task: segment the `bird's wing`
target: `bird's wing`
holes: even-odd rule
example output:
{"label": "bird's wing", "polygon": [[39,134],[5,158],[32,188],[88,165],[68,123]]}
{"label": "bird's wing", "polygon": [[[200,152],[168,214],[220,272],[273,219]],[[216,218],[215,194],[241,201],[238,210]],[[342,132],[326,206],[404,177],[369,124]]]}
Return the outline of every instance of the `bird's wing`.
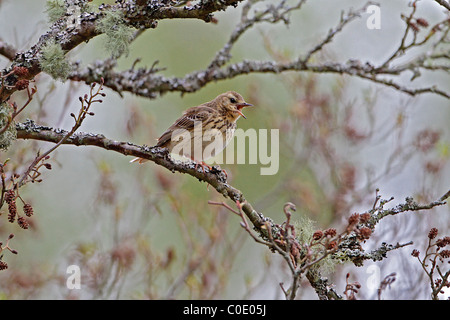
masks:
{"label": "bird's wing", "polygon": [[205,123],[209,121],[213,116],[215,112],[213,108],[206,106],[202,105],[200,106],[194,107],[187,109],[181,117],[175,121],[175,123],[164,132],[158,140],[158,142],[156,146],[163,147],[165,146],[165,144],[171,141],[172,133],[176,130],[184,129],[190,132],[194,129],[194,125],[197,123]]}

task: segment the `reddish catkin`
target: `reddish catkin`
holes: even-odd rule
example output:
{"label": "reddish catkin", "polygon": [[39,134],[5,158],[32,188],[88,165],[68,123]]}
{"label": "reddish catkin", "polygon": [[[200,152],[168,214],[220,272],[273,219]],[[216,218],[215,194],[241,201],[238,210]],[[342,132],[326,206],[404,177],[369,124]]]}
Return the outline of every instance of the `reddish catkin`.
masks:
{"label": "reddish catkin", "polygon": [[334,241],[330,241],[326,246],[327,251],[328,250],[332,250],[336,249],[338,244],[337,245],[337,241],[333,240]]}
{"label": "reddish catkin", "polygon": [[0,271],[3,270],[7,269],[8,267],[7,263],[3,261],[0,261]]}
{"label": "reddish catkin", "polygon": [[361,214],[360,217],[360,221],[361,223],[365,223],[369,221],[370,217],[370,214],[366,212],[366,213]]}
{"label": "reddish catkin", "polygon": [[320,240],[323,236],[323,232],[320,230],[318,230],[314,232],[313,237],[314,240]]}
{"label": "reddish catkin", "polygon": [[8,221],[12,223],[15,221],[15,218],[17,214],[17,210],[16,203],[15,201],[10,201],[12,202],[8,203],[8,210],[9,212],[8,217]]}
{"label": "reddish catkin", "polygon": [[416,20],[417,24],[423,27],[428,27],[429,25],[428,21],[422,18],[417,18]]}
{"label": "reddish catkin", "polygon": [[29,74],[28,68],[20,66],[15,66],[13,69],[15,75],[19,77],[19,78],[28,76]]}
{"label": "reddish catkin", "polygon": [[20,91],[25,89],[28,88],[29,84],[29,80],[23,79],[19,80],[18,80],[15,85],[15,88]]}
{"label": "reddish catkin", "polygon": [[27,204],[24,204],[23,208],[25,215],[29,217],[33,215],[34,214],[32,206],[30,204],[26,203]]}
{"label": "reddish catkin", "polygon": [[372,230],[370,228],[366,227],[362,227],[359,231],[360,235],[362,239],[368,239],[372,233]]}
{"label": "reddish catkin", "polygon": [[348,220],[349,226],[353,226],[357,224],[359,221],[360,215],[357,213],[355,213],[351,215]]}
{"label": "reddish catkin", "polygon": [[440,252],[441,257],[444,258],[450,258],[450,250],[444,250]]}
{"label": "reddish catkin", "polygon": [[332,228],[328,228],[330,229],[326,229],[324,233],[325,235],[325,236],[329,237],[333,237],[337,234],[336,229]]}
{"label": "reddish catkin", "polygon": [[436,228],[432,228],[429,232],[428,237],[429,239],[433,239],[437,236],[438,232],[438,229]]}
{"label": "reddish catkin", "polygon": [[24,229],[28,229],[29,225],[28,221],[23,217],[19,217],[17,220],[19,226]]}
{"label": "reddish catkin", "polygon": [[15,194],[14,190],[10,189],[11,190],[6,191],[5,196],[5,202],[9,204],[10,203],[14,200],[15,200]]}

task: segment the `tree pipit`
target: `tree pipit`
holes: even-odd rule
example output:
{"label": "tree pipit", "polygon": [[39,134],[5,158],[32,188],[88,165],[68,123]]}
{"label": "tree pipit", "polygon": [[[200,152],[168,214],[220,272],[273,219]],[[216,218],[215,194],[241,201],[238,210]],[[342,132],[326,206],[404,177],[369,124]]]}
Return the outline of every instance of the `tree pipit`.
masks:
{"label": "tree pipit", "polygon": [[[205,164],[204,161],[213,157],[224,149],[232,139],[234,135],[236,127],[236,122],[241,116],[246,118],[242,111],[244,107],[252,106],[252,104],[246,102],[239,93],[233,91],[229,91],[218,96],[213,100],[200,105],[187,109],[180,118],[175,121],[157,140],[157,147],[167,148],[170,153],[189,158],[197,163],[196,167],[200,165],[204,172],[204,166],[210,167]],[[143,163],[148,160],[143,158],[135,158],[129,162]]]}

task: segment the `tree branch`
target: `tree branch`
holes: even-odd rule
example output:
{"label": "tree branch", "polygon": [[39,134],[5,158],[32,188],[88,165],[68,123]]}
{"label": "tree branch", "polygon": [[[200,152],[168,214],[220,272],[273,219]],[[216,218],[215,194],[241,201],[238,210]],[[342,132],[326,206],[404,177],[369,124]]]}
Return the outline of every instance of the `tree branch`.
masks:
{"label": "tree branch", "polygon": [[447,9],[448,10],[450,10],[450,5],[448,1],[449,0],[435,0],[435,2],[436,2]]}
{"label": "tree branch", "polygon": [[241,75],[247,75],[253,73],[271,73],[276,74],[289,71],[304,71],[318,73],[328,73],[346,75],[360,78],[390,87],[407,94],[413,96],[425,93],[433,93],[449,99],[450,94],[434,86],[414,89],[395,82],[391,79],[379,77],[383,75],[394,75],[400,72],[396,68],[380,70],[368,63],[364,64],[350,59],[346,64],[335,63],[307,64],[295,61],[285,63],[270,61],[244,61],[230,65],[225,68],[215,69],[208,72],[204,71],[196,71],[181,78],[175,77],[170,78],[156,74],[151,70],[143,69],[136,70],[132,69],[120,72],[112,71],[113,66],[110,61],[108,63],[98,62],[81,70],[75,70],[68,78],[78,81],[83,81],[89,84],[97,81],[100,76],[105,76],[105,85],[118,93],[127,92],[149,98],[156,98],[160,94],[168,92],[177,92],[186,93],[198,91],[208,83],[235,78]]}
{"label": "tree branch", "polygon": [[[99,7],[100,12],[85,12],[78,16],[79,23],[72,27],[68,28],[64,19],[60,19],[54,24],[53,24],[48,32],[40,37],[38,42],[29,50],[25,52],[16,54],[11,66],[26,66],[29,72],[26,79],[32,79],[42,71],[39,61],[39,57],[42,49],[51,38],[60,44],[65,53],[70,51],[82,43],[86,42],[102,33],[97,28],[98,22],[105,14],[107,10],[121,10],[124,15],[126,24],[139,28],[156,28],[155,20],[172,19],[178,18],[189,19],[200,19],[210,23],[212,17],[212,13],[225,10],[228,6],[235,6],[243,0],[224,0],[220,1],[206,0],[192,6],[187,6],[179,7],[169,6],[162,1],[153,1],[149,2],[144,6],[136,6],[127,1],[123,1],[115,5],[103,5]],[[14,88],[15,82],[13,77],[7,85],[13,88],[0,91],[0,101],[6,101],[17,89]],[[9,58],[12,56],[12,48],[0,52]],[[92,82],[100,82],[99,78]],[[76,6],[77,1],[72,5]],[[8,73],[10,69],[4,71]]]}
{"label": "tree branch", "polygon": [[[399,48],[383,63],[377,67],[368,62],[363,62],[351,59],[341,63],[325,62],[318,64],[310,64],[310,58],[333,40],[336,34],[342,31],[346,25],[360,16],[371,2],[369,2],[360,9],[343,14],[337,26],[331,29],[326,36],[300,58],[287,62],[265,61],[251,61],[247,60],[227,65],[231,57],[230,51],[234,45],[249,28],[260,22],[275,23],[279,21],[289,22],[288,15],[291,11],[300,9],[306,0],[300,0],[295,4],[289,7],[285,1],[281,1],[276,5],[267,5],[266,9],[260,12],[256,11],[251,18],[248,12],[257,1],[250,1],[244,6],[240,22],[223,48],[219,50],[206,69],[195,71],[183,77],[165,77],[157,74],[158,70],[142,68],[135,70],[134,68],[120,72],[114,71],[116,64],[114,59],[96,62],[91,66],[82,67],[75,64],[69,78],[75,81],[83,81],[89,84],[100,81],[101,76],[105,79],[105,85],[120,94],[127,92],[149,98],[155,98],[166,92],[195,92],[209,83],[252,73],[278,73],[290,71],[340,74],[357,77],[389,87],[412,96],[427,93],[433,93],[449,99],[450,93],[433,86],[429,87],[411,88],[394,81],[392,77],[400,75],[405,72],[412,71],[414,75],[412,79],[420,75],[419,69],[448,71],[448,67],[444,65],[431,66],[424,63],[434,56],[444,58],[445,56],[428,53],[399,66],[389,66],[393,61],[409,49],[423,44],[428,41],[444,27],[443,34],[448,33],[449,25],[447,20],[435,25],[422,41],[416,42],[416,35],[413,42],[405,45],[406,36],[411,29],[410,24],[416,9],[411,13]],[[15,49],[0,42],[0,54],[13,61],[12,66],[26,66],[29,72],[26,79],[32,79],[42,71],[38,59],[41,49],[49,39],[55,39],[66,53],[81,44],[100,34],[97,28],[97,23],[108,10],[118,10],[124,13],[125,24],[141,29],[155,28],[157,20],[178,18],[199,19],[211,22],[211,14],[225,9],[230,6],[235,6],[243,0],[233,1],[229,0],[217,1],[201,1],[192,6],[171,6],[162,1],[153,1],[136,7],[126,0],[114,5],[101,5],[99,13],[85,12],[79,16],[79,24],[67,29],[64,19],[57,21],[46,34],[40,37],[39,42],[26,52],[15,55]],[[16,90],[13,76],[7,84],[11,89],[0,91],[0,101],[5,101]],[[434,52],[440,40],[433,45]]]}
{"label": "tree branch", "polygon": [[[279,21],[289,22],[288,15],[291,11],[300,9],[305,1],[301,0],[292,6],[287,6],[285,1],[281,1],[277,6],[269,5],[263,10],[250,17],[249,11],[256,1],[247,2],[243,8],[241,20],[222,49],[218,51],[206,69],[194,71],[182,77],[167,77],[157,74],[157,70],[141,68],[136,70],[134,68],[118,72],[114,70],[116,66],[115,61],[108,60],[95,62],[92,66],[81,67],[77,65],[70,76],[73,81],[83,81],[88,84],[98,81],[100,77],[105,77],[105,85],[119,93],[126,92],[153,99],[166,92],[179,92],[183,93],[194,92],[213,82],[230,79],[243,75],[254,73],[279,73],[291,71],[302,72],[327,73],[345,75],[356,77],[389,87],[412,96],[427,93],[433,93],[449,99],[450,93],[435,86],[412,88],[395,81],[395,78],[409,71],[414,72],[411,81],[420,75],[420,69],[448,71],[448,66],[442,64],[430,65],[431,61],[448,58],[448,54],[437,52],[437,47],[443,40],[449,29],[449,21],[445,20],[435,24],[424,38],[417,42],[417,37],[410,43],[406,44],[406,37],[412,31],[408,21],[398,49],[391,54],[389,58],[378,66],[375,66],[368,61],[364,62],[352,59],[342,62],[331,62],[311,63],[311,57],[332,41],[348,24],[361,16],[372,2],[369,2],[358,10],[351,10],[347,13],[342,13],[340,21],[335,27],[330,29],[326,36],[303,55],[290,61],[264,61],[246,60],[228,65],[231,58],[231,51],[234,45],[246,31],[257,23],[264,22],[275,23]],[[390,65],[399,57],[405,54],[408,50],[422,45],[431,40],[436,35],[440,29],[443,35],[433,45],[433,49],[401,65]],[[409,21],[414,18],[415,9],[409,16]]]}
{"label": "tree branch", "polygon": [[0,55],[1,55],[12,61],[14,58],[16,54],[16,49],[11,45],[1,40],[0,41]]}

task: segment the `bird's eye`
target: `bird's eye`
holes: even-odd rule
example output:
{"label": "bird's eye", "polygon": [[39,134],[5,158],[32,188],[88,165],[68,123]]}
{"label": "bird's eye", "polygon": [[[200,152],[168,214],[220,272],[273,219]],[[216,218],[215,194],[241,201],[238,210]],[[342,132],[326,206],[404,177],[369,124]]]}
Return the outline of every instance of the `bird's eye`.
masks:
{"label": "bird's eye", "polygon": [[233,104],[237,102],[235,98],[231,97],[230,100],[231,104],[232,102]]}

